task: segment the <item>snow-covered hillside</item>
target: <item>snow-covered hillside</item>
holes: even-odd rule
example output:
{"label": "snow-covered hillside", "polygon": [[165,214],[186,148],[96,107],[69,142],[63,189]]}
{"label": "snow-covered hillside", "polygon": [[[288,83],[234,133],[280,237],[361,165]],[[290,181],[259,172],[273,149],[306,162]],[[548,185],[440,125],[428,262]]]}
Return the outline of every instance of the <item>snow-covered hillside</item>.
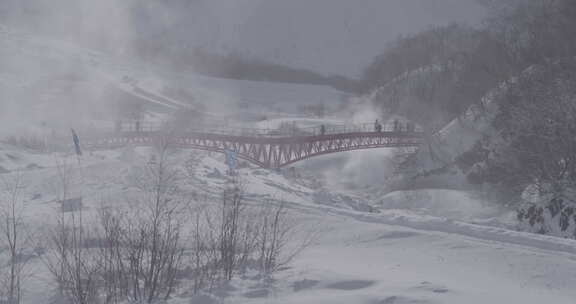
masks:
{"label": "snow-covered hillside", "polygon": [[42,132],[67,131],[70,127],[81,128],[93,128],[103,124],[108,126],[119,117],[118,108],[141,106],[147,120],[168,120],[167,115],[183,110],[194,109],[214,117],[231,120],[250,118],[255,119],[294,116],[306,106],[321,106],[327,112],[334,111],[350,96],[327,86],[272,83],[253,81],[229,80],[201,76],[193,73],[175,73],[155,69],[144,64],[133,62],[126,58],[114,58],[60,41],[2,27],[0,31],[0,99],[0,137],[27,133],[42,137]]}

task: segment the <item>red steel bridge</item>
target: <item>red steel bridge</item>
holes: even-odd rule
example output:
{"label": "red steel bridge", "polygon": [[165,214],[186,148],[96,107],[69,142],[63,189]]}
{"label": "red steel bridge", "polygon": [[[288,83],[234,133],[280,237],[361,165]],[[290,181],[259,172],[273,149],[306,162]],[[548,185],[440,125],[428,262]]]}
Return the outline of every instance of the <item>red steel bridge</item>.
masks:
{"label": "red steel bridge", "polygon": [[202,129],[198,128],[189,131],[171,132],[147,125],[134,124],[118,126],[116,132],[83,137],[82,142],[83,149],[94,150],[117,148],[130,145],[135,146],[152,146],[162,142],[171,147],[204,150],[224,153],[228,151],[234,151],[238,158],[248,161],[264,168],[280,168],[316,156],[347,151],[381,148],[404,147],[417,147],[424,141],[424,132],[415,128],[410,124],[397,123],[378,127],[375,123],[354,125],[330,125],[305,128],[297,128],[271,129],[223,128]]}

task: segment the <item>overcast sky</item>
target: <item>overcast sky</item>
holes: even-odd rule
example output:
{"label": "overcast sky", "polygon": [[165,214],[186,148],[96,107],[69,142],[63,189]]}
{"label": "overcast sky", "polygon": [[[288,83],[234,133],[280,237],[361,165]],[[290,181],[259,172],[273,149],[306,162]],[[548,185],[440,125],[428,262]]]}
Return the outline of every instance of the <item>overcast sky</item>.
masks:
{"label": "overcast sky", "polygon": [[485,11],[473,0],[203,0],[198,3],[196,28],[192,30],[198,42],[211,48],[227,48],[241,50],[256,56],[288,64],[315,69],[327,73],[337,73],[354,76],[380,52],[388,42],[401,34],[413,33],[433,25],[448,24],[457,21],[472,24],[478,24]]}
{"label": "overcast sky", "polygon": [[485,11],[473,0],[0,0],[0,23],[8,20],[26,27],[33,26],[36,31],[56,32],[60,36],[79,40],[91,47],[107,44],[118,50],[129,48],[132,40],[140,33],[157,32],[157,36],[176,35],[178,41],[185,41],[186,45],[200,46],[208,50],[224,52],[237,51],[261,58],[298,67],[304,67],[326,73],[334,73],[355,76],[377,55],[381,52],[386,44],[401,34],[413,33],[433,25],[449,24],[456,21],[477,24]]}

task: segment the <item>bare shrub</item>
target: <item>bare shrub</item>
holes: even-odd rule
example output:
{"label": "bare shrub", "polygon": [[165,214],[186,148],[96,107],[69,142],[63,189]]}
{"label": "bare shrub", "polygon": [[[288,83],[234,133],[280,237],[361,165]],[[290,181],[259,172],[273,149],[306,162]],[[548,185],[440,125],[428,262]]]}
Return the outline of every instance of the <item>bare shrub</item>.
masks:
{"label": "bare shrub", "polygon": [[128,298],[129,283],[128,278],[128,266],[126,261],[124,245],[125,239],[124,214],[117,210],[103,207],[99,212],[99,237],[100,243],[98,257],[100,268],[101,292],[103,295],[103,302],[107,304],[112,303],[118,303]]}
{"label": "bare shrub", "polygon": [[164,141],[158,149],[158,157],[139,172],[134,180],[134,186],[138,192],[136,200],[132,202],[132,207],[136,212],[123,222],[124,229],[120,229],[125,238],[123,243],[127,265],[128,296],[135,301],[143,301],[150,303],[156,300],[167,300],[175,290],[178,269],[181,265],[184,249],[182,245],[182,220],[180,216],[183,206],[178,186],[179,172],[170,166],[168,160],[168,146]]}
{"label": "bare shrub", "polygon": [[[97,298],[97,287],[98,263],[95,261],[93,252],[85,247],[85,240],[89,238],[88,231],[83,221],[83,212],[82,208],[71,212],[66,212],[65,208],[60,208],[59,215],[56,227],[50,232],[49,241],[50,250],[44,259],[47,266],[56,281],[60,295],[64,297],[72,303],[83,304],[94,303]],[[63,204],[68,200],[72,177],[72,169],[66,162],[57,163],[59,190],[60,188],[59,201]]]}
{"label": "bare shrub", "polygon": [[263,277],[269,277],[291,261],[299,253],[310,244],[311,237],[300,240],[295,240],[295,224],[289,220],[287,209],[284,202],[276,203],[269,201],[256,205],[250,205],[245,202],[245,194],[240,182],[235,178],[227,186],[222,195],[221,202],[217,208],[207,208],[202,221],[198,212],[195,233],[193,238],[196,257],[195,262],[195,278],[194,291],[198,292],[204,288],[210,288],[223,282],[231,280],[234,276],[251,271],[257,271]]}
{"label": "bare shrub", "polygon": [[21,174],[17,172],[13,179],[8,180],[4,180],[4,185],[0,199],[0,244],[6,249],[5,252],[0,251],[0,256],[2,260],[7,259],[6,263],[8,270],[0,272],[0,299],[2,299],[8,304],[17,304],[21,303],[22,295],[22,285],[25,278],[25,270],[27,263],[25,256],[27,247],[31,245],[32,241],[32,237],[30,231],[27,226],[23,215],[24,209],[23,203],[21,199],[22,192],[25,187]]}
{"label": "bare shrub", "polygon": [[[100,208],[96,224],[89,227],[83,221],[83,209],[68,210],[61,208],[55,229],[50,232],[49,244],[51,249],[44,259],[58,286],[60,293],[68,302],[81,304],[96,303],[119,303],[127,300],[148,303],[167,300],[174,293],[184,250],[182,246],[182,226],[181,211],[182,201],[178,186],[179,172],[169,165],[167,141],[162,141],[156,158],[145,166],[135,171],[132,180],[134,194],[129,201],[130,213],[123,212],[121,208]],[[59,202],[68,202],[71,185],[71,168],[65,164],[58,164],[58,173]]]}
{"label": "bare shrub", "polygon": [[297,231],[297,225],[290,217],[285,201],[281,201],[277,203],[270,201],[263,205],[259,206],[258,225],[258,229],[256,237],[257,242],[256,246],[257,250],[256,254],[257,270],[265,277],[269,277],[287,265],[304,250],[309,247],[315,237],[315,233],[313,229],[308,231]]}
{"label": "bare shrub", "polygon": [[222,199],[221,214],[219,237],[219,245],[220,261],[224,277],[227,280],[231,280],[234,272],[238,265],[238,257],[240,249],[239,242],[241,237],[241,225],[240,221],[242,213],[245,209],[243,203],[243,194],[237,183],[233,183],[230,187],[224,190]]}
{"label": "bare shrub", "polygon": [[[103,205],[99,210],[96,224],[88,229],[82,219],[82,209],[65,212],[61,209],[58,224],[51,234],[52,249],[48,255],[47,264],[55,279],[63,296],[71,303],[121,303],[127,301],[150,303],[167,300],[182,287],[190,286],[193,292],[210,291],[238,275],[251,271],[269,276],[291,260],[298,250],[287,250],[294,224],[287,220],[285,205],[268,203],[261,205],[250,205],[245,202],[244,186],[235,178],[230,180],[216,204],[207,204],[202,208],[190,208],[190,218],[195,219],[192,225],[185,225],[183,214],[184,207],[189,206],[186,193],[181,189],[181,173],[170,164],[167,145],[163,145],[153,159],[147,165],[135,169],[130,180],[132,187],[126,207]],[[66,168],[61,168],[61,201],[67,200],[70,178]]]}
{"label": "bare shrub", "polygon": [[284,203],[282,203],[275,208],[269,207],[264,207],[262,212],[260,228],[258,239],[258,245],[259,253],[258,262],[261,272],[265,274],[272,274],[282,263],[279,261],[280,255],[286,244],[287,239],[287,235],[290,230],[290,228],[285,221],[285,214]]}

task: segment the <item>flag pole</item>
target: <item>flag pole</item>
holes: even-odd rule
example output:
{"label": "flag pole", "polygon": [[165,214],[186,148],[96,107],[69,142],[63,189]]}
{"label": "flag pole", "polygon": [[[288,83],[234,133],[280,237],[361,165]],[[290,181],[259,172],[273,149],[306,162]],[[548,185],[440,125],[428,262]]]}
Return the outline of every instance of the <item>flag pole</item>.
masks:
{"label": "flag pole", "polygon": [[[82,151],[80,145],[80,140],[78,135],[72,127],[71,129],[77,161],[78,163],[78,171],[80,179],[79,191],[79,195],[78,226],[79,229],[73,229],[73,236],[75,244],[79,248],[74,248],[75,260],[78,273],[75,275],[80,276],[80,263],[82,252],[82,246],[84,246],[83,215],[83,197],[84,177],[82,165]],[[76,225],[74,218],[74,210],[72,210],[73,225]]]}

